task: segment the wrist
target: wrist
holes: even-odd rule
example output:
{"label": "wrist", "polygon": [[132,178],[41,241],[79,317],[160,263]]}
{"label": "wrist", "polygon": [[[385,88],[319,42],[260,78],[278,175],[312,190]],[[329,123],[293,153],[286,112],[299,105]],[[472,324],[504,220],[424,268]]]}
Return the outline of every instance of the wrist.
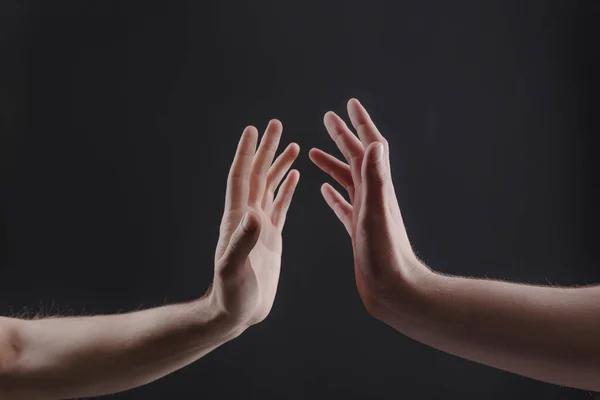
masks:
{"label": "wrist", "polygon": [[386,278],[386,283],[371,293],[372,307],[374,317],[387,323],[390,318],[396,319],[401,318],[421,318],[431,306],[432,296],[437,289],[443,276],[434,272],[418,259],[415,258],[405,262],[400,265],[391,269],[392,273]]}
{"label": "wrist", "polygon": [[227,341],[235,338],[242,334],[248,327],[236,320],[228,313],[220,307],[211,291],[201,298],[192,303],[194,319],[198,330],[205,334],[209,334],[217,340]]}

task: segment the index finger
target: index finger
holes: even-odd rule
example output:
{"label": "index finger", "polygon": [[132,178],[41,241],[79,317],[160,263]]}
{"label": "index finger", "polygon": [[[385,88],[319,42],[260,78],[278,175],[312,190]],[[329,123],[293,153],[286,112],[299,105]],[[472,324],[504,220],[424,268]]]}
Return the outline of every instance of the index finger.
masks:
{"label": "index finger", "polygon": [[258,132],[256,128],[252,126],[248,126],[244,131],[240,139],[234,159],[232,163],[228,177],[226,195],[226,202],[225,207],[229,210],[243,207],[247,204],[249,192],[249,186],[251,169],[255,154],[257,144]]}

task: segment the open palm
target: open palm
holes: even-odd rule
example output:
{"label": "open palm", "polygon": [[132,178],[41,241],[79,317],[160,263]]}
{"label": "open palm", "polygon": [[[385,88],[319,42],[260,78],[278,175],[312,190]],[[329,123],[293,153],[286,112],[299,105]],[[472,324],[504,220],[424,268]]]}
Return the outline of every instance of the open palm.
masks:
{"label": "open palm", "polygon": [[273,163],[282,132],[282,124],[277,120],[271,120],[257,150],[258,132],[252,125],[244,129],[228,178],[225,208],[220,228],[220,236],[215,255],[215,275],[211,294],[222,309],[235,320],[236,324],[252,325],[264,320],[272,308],[279,280],[282,249],[282,231],[285,223],[286,215],[299,179],[299,173],[295,170],[291,171],[275,195],[277,188],[299,153],[299,145],[291,143]]}

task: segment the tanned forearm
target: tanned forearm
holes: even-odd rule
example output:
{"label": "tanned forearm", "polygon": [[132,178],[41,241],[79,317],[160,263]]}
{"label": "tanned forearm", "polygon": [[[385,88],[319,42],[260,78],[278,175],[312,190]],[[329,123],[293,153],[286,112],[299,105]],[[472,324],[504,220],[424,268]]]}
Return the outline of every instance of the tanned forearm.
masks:
{"label": "tanned forearm", "polygon": [[230,324],[227,317],[217,310],[208,296],[191,303],[166,306],[127,314],[71,318],[51,318],[36,320],[0,318],[0,335],[2,368],[0,378],[0,394],[2,399],[54,399],[95,396],[117,392],[146,384],[195,361],[215,348],[240,334],[242,329]]}
{"label": "tanned forearm", "polygon": [[600,390],[600,287],[564,288],[531,286],[497,281],[444,276],[433,273],[416,285],[400,285],[396,296],[386,296],[387,300],[378,309],[378,317],[408,336],[445,352],[501,369],[551,383],[595,391]]}

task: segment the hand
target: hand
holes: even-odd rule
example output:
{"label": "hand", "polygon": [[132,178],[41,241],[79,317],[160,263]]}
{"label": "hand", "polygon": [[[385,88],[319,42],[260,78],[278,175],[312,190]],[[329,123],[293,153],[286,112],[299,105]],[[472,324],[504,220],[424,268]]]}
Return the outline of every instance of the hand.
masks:
{"label": "hand", "polygon": [[352,240],[357,287],[364,304],[369,311],[381,306],[390,291],[396,291],[409,287],[430,271],[417,257],[413,251],[406,232],[392,181],[389,157],[389,146],[387,141],[378,130],[365,109],[355,98],[348,102],[347,109],[351,122],[358,134],[358,139],[340,117],[332,112],[326,113],[324,119],[326,129],[346,159],[347,164],[320,149],[311,149],[308,156],[315,164],[339,183],[348,193],[350,202],[346,201],[342,195],[329,184],[324,184],[321,189],[322,194],[327,203],[345,227]]}
{"label": "hand", "polygon": [[275,191],[288,170],[299,154],[299,146],[292,142],[273,164],[283,128],[280,121],[271,120],[256,151],[258,134],[257,129],[251,126],[244,130],[228,176],[225,210],[220,227],[220,236],[215,255],[215,267],[214,282],[208,294],[219,310],[225,313],[229,322],[244,328],[260,322],[266,318],[272,308],[279,279],[282,248],[282,233],[288,209],[299,178],[299,172],[293,169],[287,176],[275,196]]}

